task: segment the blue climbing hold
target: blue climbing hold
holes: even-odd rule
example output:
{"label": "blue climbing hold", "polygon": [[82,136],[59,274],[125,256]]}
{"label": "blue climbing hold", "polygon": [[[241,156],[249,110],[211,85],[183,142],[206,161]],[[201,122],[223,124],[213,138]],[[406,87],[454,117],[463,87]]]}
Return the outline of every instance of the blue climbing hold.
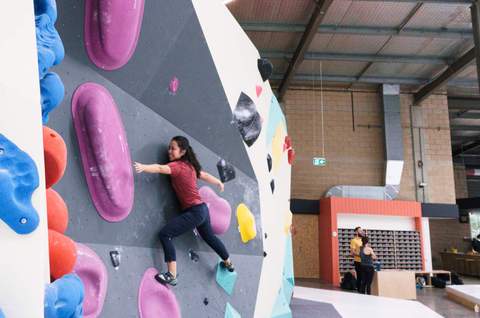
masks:
{"label": "blue climbing hold", "polygon": [[0,134],[0,218],[13,230],[19,234],[27,234],[32,232],[38,227],[39,219],[37,212],[31,202],[32,195],[39,184],[39,178],[36,165],[29,155],[20,149],[11,141],[2,134]]}
{"label": "blue climbing hold", "polygon": [[67,274],[45,287],[44,314],[45,318],[79,318],[83,317],[84,284],[76,274]]}
{"label": "blue climbing hold", "polygon": [[40,80],[41,101],[42,113],[42,118],[43,124],[47,124],[49,117],[49,113],[59,105],[63,99],[65,93],[65,89],[63,84],[59,76],[56,73],[50,72],[45,75],[46,76]]}
{"label": "blue climbing hold", "polygon": [[5,318],[5,316],[0,308],[0,318]]}
{"label": "blue climbing hold", "polygon": [[225,314],[224,318],[241,318],[241,316],[227,301],[226,307]]}
{"label": "blue climbing hold", "polygon": [[37,54],[39,73],[39,78],[42,79],[47,73],[50,67],[52,67],[54,63],[55,59],[55,55],[52,50],[42,47],[38,47],[38,56]]}
{"label": "blue climbing hold", "polygon": [[220,265],[220,260],[217,265],[216,278],[217,283],[224,289],[227,294],[231,295],[234,289],[235,284],[237,276],[237,272],[231,272],[224,267]]}
{"label": "blue climbing hold", "polygon": [[272,313],[272,318],[291,318],[292,314],[290,309],[289,304],[285,298],[285,292],[283,291],[283,287],[281,287],[278,294]]}
{"label": "blue climbing hold", "polygon": [[59,35],[53,24],[52,20],[50,18],[47,14],[41,14],[35,17],[37,47],[42,47],[51,50],[55,56],[54,65],[58,64],[63,60],[65,53],[63,44]]}
{"label": "blue climbing hold", "polygon": [[34,4],[35,16],[37,16],[43,14],[47,14],[53,23],[55,23],[57,19],[57,12],[56,1],[54,0],[34,0]]}

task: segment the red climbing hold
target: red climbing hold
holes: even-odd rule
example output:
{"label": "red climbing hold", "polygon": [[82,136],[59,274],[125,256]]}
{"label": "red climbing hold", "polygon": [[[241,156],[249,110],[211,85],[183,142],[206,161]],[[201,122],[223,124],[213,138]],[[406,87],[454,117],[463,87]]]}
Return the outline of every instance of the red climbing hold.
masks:
{"label": "red climbing hold", "polygon": [[55,131],[47,126],[43,126],[43,136],[44,154],[45,166],[46,188],[48,189],[60,180],[65,172],[67,160],[67,149],[64,141],[62,137]]}
{"label": "red climbing hold", "polygon": [[258,98],[261,94],[262,92],[262,87],[258,85],[256,85],[256,94]]}
{"label": "red climbing hold", "polygon": [[58,232],[64,234],[68,226],[68,209],[64,201],[60,195],[54,190],[51,188],[46,190],[47,206],[48,229],[54,230]]}
{"label": "red climbing hold", "polygon": [[285,136],[284,144],[283,147],[283,151],[285,151],[291,148],[292,148],[291,139],[289,136]]}
{"label": "red climbing hold", "polygon": [[68,273],[72,272],[76,261],[77,255],[77,251],[76,246],[73,240],[66,236],[53,230],[48,230],[49,236],[49,250],[50,270],[50,274],[53,279],[57,279]]}
{"label": "red climbing hold", "polygon": [[295,158],[295,150],[292,148],[291,147],[288,151],[288,163],[291,165],[293,165]]}

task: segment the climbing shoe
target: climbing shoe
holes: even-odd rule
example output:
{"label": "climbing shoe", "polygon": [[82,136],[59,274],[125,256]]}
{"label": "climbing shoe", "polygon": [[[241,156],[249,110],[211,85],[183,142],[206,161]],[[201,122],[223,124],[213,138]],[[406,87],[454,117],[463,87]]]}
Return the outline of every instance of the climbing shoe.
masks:
{"label": "climbing shoe", "polygon": [[155,275],[155,279],[160,283],[164,284],[164,285],[168,284],[172,286],[176,286],[177,285],[177,281],[176,277],[172,276],[174,275],[168,271],[164,273],[160,273]]}
{"label": "climbing shoe", "polygon": [[235,270],[233,263],[231,261],[229,262],[221,261],[221,263],[220,263],[222,267],[226,268],[228,271],[232,272],[236,271]]}

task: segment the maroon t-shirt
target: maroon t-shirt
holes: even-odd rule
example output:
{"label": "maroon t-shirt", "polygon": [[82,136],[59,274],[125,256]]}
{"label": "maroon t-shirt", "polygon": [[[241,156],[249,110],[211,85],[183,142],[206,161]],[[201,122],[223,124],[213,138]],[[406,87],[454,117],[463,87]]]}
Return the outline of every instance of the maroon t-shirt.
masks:
{"label": "maroon t-shirt", "polygon": [[184,210],[193,206],[203,203],[198,191],[197,186],[197,178],[195,169],[192,165],[184,161],[178,160],[179,161],[174,161],[167,164],[171,170],[171,180],[172,186],[176,194],[181,206],[182,210]]}

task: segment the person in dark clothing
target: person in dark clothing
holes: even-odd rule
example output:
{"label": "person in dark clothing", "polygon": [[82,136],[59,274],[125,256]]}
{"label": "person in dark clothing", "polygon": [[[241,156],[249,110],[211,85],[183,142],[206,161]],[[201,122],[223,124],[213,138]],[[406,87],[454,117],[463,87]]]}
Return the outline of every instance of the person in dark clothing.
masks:
{"label": "person in dark clothing", "polygon": [[472,241],[472,248],[475,252],[480,253],[480,234],[476,236]]}
{"label": "person in dark clothing", "polygon": [[363,231],[361,227],[356,227],[354,230],[354,237],[350,242],[350,250],[351,254],[354,258],[354,266],[356,274],[356,277],[357,291],[360,291],[361,277],[362,272],[361,269],[360,248],[361,250],[362,242],[361,238],[363,235]]}
{"label": "person in dark clothing", "polygon": [[368,237],[364,236],[362,239],[362,246],[360,252],[362,276],[360,291],[361,294],[365,294],[371,295],[371,284],[373,280],[374,273],[374,269],[373,260],[377,259],[377,258],[373,250],[370,246]]}
{"label": "person in dark clothing", "polygon": [[201,170],[201,166],[187,138],[180,136],[176,136],[170,141],[168,152],[170,162],[166,165],[154,164],[147,165],[135,162],[134,166],[137,173],[157,173],[170,175],[172,186],[180,203],[182,209],[182,213],[166,224],[160,232],[160,240],[163,247],[168,270],[167,272],[155,275],[155,279],[161,283],[175,286],[177,283],[177,273],[175,248],[172,241],[173,238],[196,228],[199,234],[205,241],[222,259],[221,265],[233,273],[234,267],[229,257],[229,254],[224,245],[219,238],[214,235],[211,225],[208,207],[202,200],[199,193],[197,185],[197,178],[219,187],[220,192],[223,192],[224,186],[220,180]]}

